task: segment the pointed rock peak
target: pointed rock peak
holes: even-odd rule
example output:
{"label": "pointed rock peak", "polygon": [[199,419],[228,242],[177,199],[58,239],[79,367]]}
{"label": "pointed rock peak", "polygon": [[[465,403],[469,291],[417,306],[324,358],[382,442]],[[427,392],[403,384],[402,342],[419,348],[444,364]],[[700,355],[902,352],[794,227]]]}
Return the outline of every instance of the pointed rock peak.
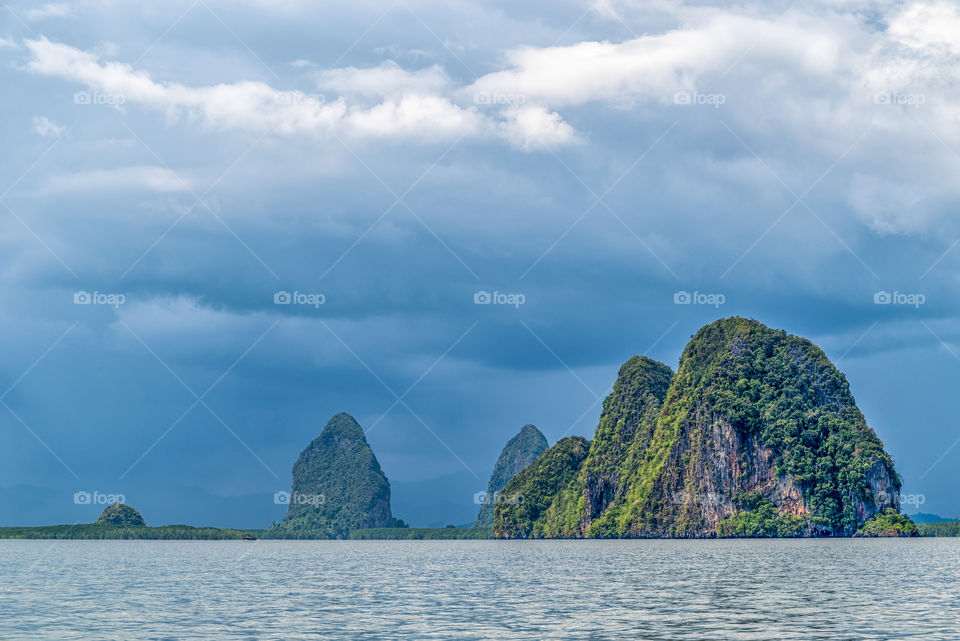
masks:
{"label": "pointed rock peak", "polygon": [[96,525],[122,527],[142,527],[147,526],[142,516],[137,510],[130,506],[119,502],[116,502],[106,508],[94,524]]}
{"label": "pointed rock peak", "polygon": [[289,510],[279,528],[288,532],[345,539],[353,529],[373,527],[393,527],[395,523],[390,510],[390,485],[359,424],[349,413],[339,413],[332,417],[318,436],[301,453],[293,467],[291,492],[285,495]]}
{"label": "pointed rock peak", "polygon": [[367,442],[362,428],[353,416],[344,411],[333,416],[327,423],[319,435],[310,445],[308,449],[320,447],[334,447],[345,451],[355,446],[367,446]]}
{"label": "pointed rock peak", "polygon": [[673,375],[672,369],[667,365],[644,356],[633,356],[620,367],[614,386],[614,393],[626,389],[641,393],[649,392],[661,401],[665,396]]}
{"label": "pointed rock peak", "polygon": [[357,421],[351,414],[345,412],[341,412],[334,415],[327,423],[320,435],[332,433],[346,437],[360,439],[365,439],[363,431],[360,425]]}
{"label": "pointed rock peak", "polygon": [[545,437],[539,429],[535,425],[529,424],[525,424],[521,429],[517,436],[518,437],[543,439],[543,441],[547,441]]}
{"label": "pointed rock peak", "polygon": [[528,466],[544,451],[548,448],[548,441],[538,428],[531,424],[527,424],[514,436],[506,443],[495,465],[487,486],[487,490],[477,516],[476,526],[487,527],[493,525],[494,505],[499,493],[511,479]]}

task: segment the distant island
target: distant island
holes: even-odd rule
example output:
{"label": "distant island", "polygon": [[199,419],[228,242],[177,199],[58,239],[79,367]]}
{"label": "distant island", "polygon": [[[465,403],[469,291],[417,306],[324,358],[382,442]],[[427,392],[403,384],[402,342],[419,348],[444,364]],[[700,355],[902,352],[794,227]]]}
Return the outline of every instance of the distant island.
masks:
{"label": "distant island", "polygon": [[552,446],[534,425],[526,425],[503,447],[485,491],[478,493],[476,523],[465,527],[412,528],[392,514],[390,484],[356,419],[347,413],[335,414],[292,466],[291,492],[283,494],[288,506],[282,521],[264,529],[227,529],[174,525],[149,527],[137,509],[121,503],[111,504],[93,524],[0,528],[0,538],[170,539],[351,539],[356,540],[409,539],[853,537],[960,536],[960,522],[919,513],[915,522],[900,512],[899,495],[902,483],[891,458],[857,406],[845,378],[813,342],[734,316],[702,327],[686,346],[676,372],[652,359],[636,355],[624,363],[606,400],[592,441],[578,436],[562,438]]}

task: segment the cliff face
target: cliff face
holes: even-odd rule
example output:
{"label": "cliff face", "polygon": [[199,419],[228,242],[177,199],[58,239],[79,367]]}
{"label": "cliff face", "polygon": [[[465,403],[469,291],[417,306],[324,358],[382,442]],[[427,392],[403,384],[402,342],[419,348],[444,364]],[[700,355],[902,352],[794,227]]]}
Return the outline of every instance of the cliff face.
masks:
{"label": "cliff face", "polygon": [[352,529],[396,526],[390,507],[390,486],[358,423],[350,414],[340,413],[331,418],[318,437],[303,450],[292,468],[292,489],[288,497],[288,511],[279,529],[289,532],[309,532],[335,538],[347,538]]}
{"label": "cliff face", "polygon": [[[731,317],[702,328],[686,347],[675,375],[664,365],[636,356],[622,367],[612,394],[606,399],[594,442],[577,475],[551,499],[542,536],[680,537],[852,535],[863,523],[888,508],[899,509],[899,479],[882,444],[858,410],[845,378],[813,343],[744,319]],[[500,536],[524,536],[518,531],[502,530]]]}
{"label": "cliff face", "polygon": [[486,494],[478,513],[475,525],[479,527],[492,527],[494,518],[494,504],[501,492],[512,478],[532,463],[549,445],[544,435],[535,426],[528,424],[523,427],[519,433],[510,439],[504,447],[495,465],[488,483]]}

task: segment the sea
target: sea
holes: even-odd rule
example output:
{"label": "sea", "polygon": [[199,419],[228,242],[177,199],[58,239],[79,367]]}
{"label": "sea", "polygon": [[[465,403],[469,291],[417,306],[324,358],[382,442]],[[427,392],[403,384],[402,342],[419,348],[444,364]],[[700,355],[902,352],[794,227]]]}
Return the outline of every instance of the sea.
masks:
{"label": "sea", "polygon": [[0,540],[0,639],[103,640],[246,640],[251,639],[408,640],[759,640],[960,639],[960,539],[736,540],[430,541],[111,541]]}

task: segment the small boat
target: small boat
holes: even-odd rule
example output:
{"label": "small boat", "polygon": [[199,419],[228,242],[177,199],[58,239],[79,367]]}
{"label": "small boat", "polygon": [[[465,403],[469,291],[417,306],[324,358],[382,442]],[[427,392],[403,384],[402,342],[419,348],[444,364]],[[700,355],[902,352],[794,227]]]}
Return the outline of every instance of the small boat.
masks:
{"label": "small boat", "polygon": [[247,534],[242,537],[242,540],[247,541],[256,541],[257,539],[256,537],[248,534]]}

